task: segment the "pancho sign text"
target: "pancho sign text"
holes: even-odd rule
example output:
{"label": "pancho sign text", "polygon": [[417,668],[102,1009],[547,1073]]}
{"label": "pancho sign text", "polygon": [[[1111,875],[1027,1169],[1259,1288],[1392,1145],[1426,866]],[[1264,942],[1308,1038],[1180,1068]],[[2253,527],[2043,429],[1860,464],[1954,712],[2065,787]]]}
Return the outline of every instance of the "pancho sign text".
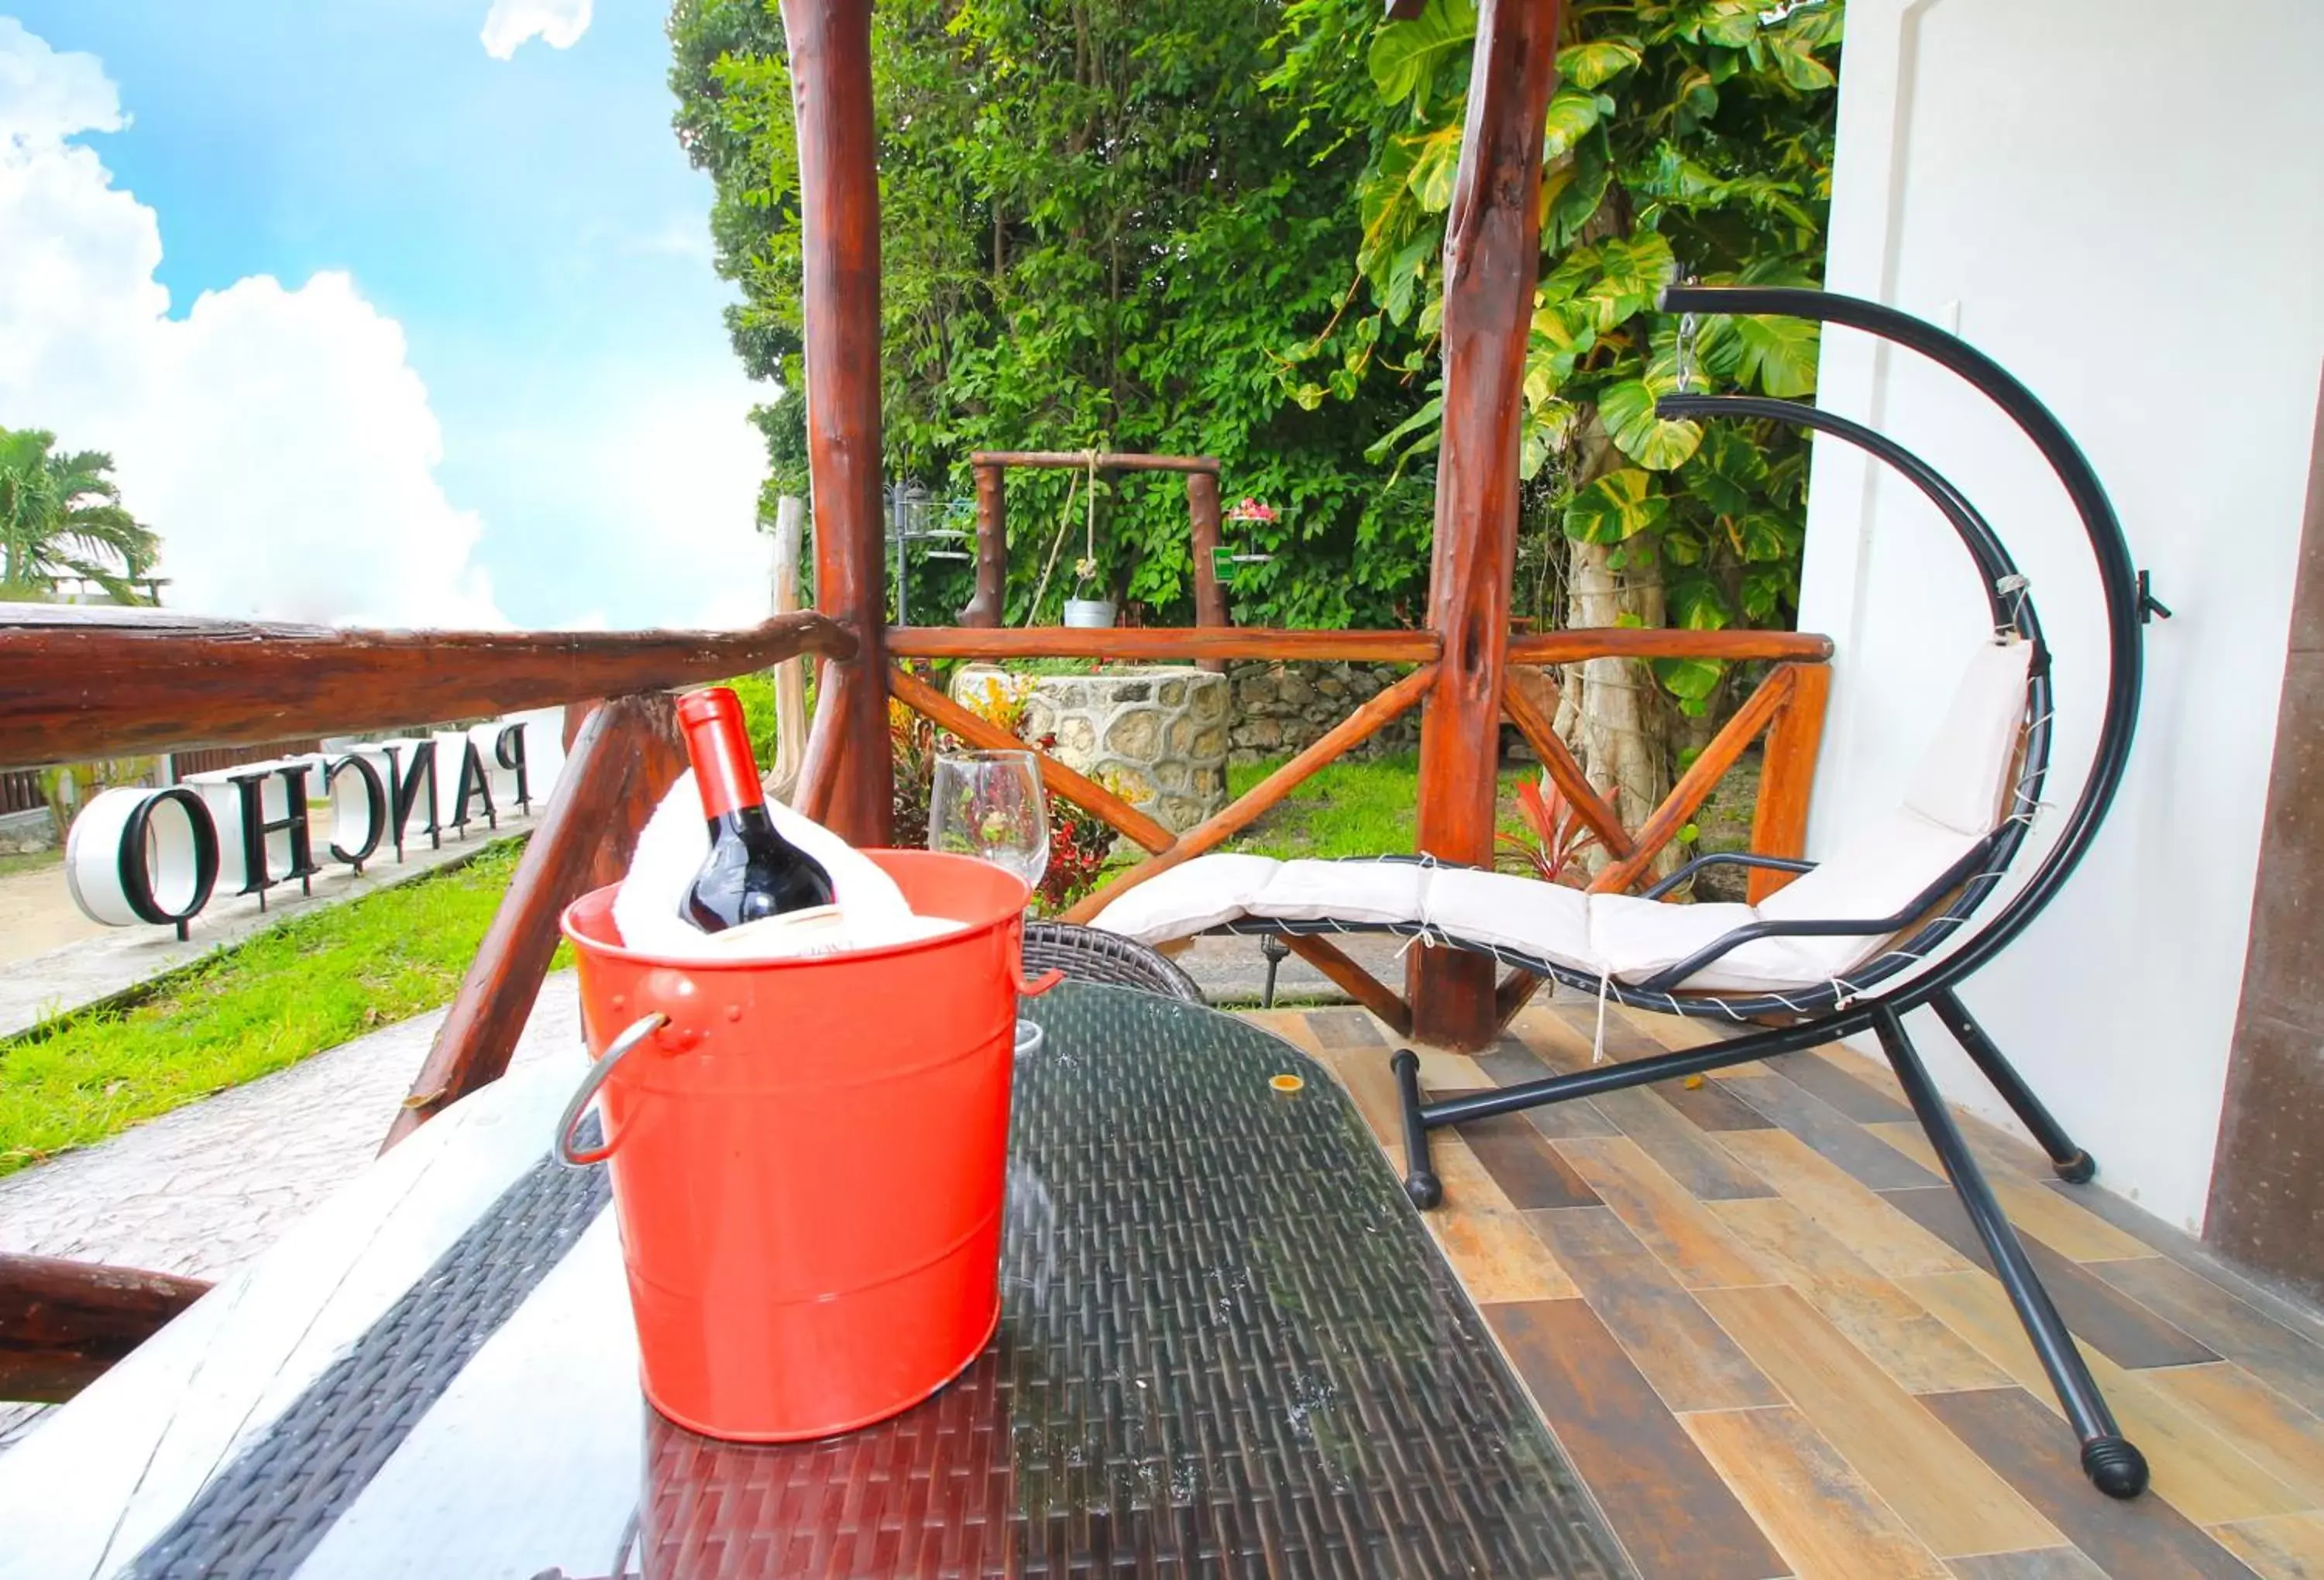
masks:
{"label": "pancho sign text", "polygon": [[400,863],[410,841],[439,845],[444,832],[478,822],[497,829],[499,814],[544,800],[561,765],[561,732],[557,714],[526,716],[424,737],[353,744],[342,749],[192,775],[171,787],[114,787],[93,798],[72,823],[65,867],[73,900],[89,919],[109,925],[174,924],[180,933],[217,892],[261,896],[278,884],[296,881],[305,889],[320,868],[307,813],[310,798],[329,802],[327,859],[357,870],[389,849]]}

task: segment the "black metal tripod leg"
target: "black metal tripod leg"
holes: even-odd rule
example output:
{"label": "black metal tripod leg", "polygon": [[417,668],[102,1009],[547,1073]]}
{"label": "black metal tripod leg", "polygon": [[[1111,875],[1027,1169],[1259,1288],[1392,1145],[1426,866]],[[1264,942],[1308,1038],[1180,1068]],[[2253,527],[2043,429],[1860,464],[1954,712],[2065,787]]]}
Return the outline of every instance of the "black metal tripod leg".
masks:
{"label": "black metal tripod leg", "polygon": [[1262,1006],[1266,1010],[1274,1008],[1278,968],[1290,951],[1279,934],[1268,932],[1260,935],[1260,951],[1266,961],[1266,972]]}
{"label": "black metal tripod leg", "polygon": [[2099,1491],[2120,1500],[2136,1496],[2148,1484],[2148,1467],[2142,1453],[2123,1438],[2085,1363],[1926,1071],[1895,1011],[1883,1005],[1875,1011],[1874,1027],[1923,1130],[1939,1156],[2054,1387],[2066,1417],[2081,1442],[2081,1467]]}
{"label": "black metal tripod leg", "polygon": [[2051,1158],[2058,1177],[2070,1183],[2087,1183],[2096,1173],[2096,1163],[2088,1153],[2076,1145],[1950,988],[1932,995],[1930,1006]]}
{"label": "black metal tripod leg", "polygon": [[1442,1201],[1442,1184],[1432,1167],[1427,1129],[1421,1114],[1423,1101],[1417,1079],[1418,1057],[1409,1049],[1398,1049],[1390,1059],[1398,1090],[1406,1162],[1405,1190],[1415,1204],[1424,1210],[1434,1208]]}

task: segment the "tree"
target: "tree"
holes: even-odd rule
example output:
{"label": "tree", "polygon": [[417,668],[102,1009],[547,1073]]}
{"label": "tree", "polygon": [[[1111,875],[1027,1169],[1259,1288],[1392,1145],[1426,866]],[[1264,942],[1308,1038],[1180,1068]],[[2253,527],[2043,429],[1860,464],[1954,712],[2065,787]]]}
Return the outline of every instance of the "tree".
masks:
{"label": "tree", "polygon": [[[874,12],[875,85],[881,138],[886,461],[890,471],[967,493],[966,454],[978,447],[1141,450],[1218,455],[1230,497],[1256,496],[1278,512],[1235,539],[1273,560],[1240,568],[1234,598],[1242,619],[1326,627],[1406,624],[1425,582],[1431,485],[1424,474],[1393,476],[1363,453],[1409,406],[1398,382],[1350,368],[1331,380],[1337,400],[1300,400],[1317,327],[1331,317],[1361,234],[1352,194],[1366,149],[1314,123],[1263,81],[1282,61],[1278,7],[1251,0],[885,0]],[[721,270],[743,289],[729,326],[748,370],[785,388],[761,414],[779,487],[798,489],[805,471],[799,374],[799,210],[788,69],[773,0],[678,0],[670,20],[679,139],[718,186],[713,225]],[[1161,619],[1191,621],[1191,558],[1184,493],[1172,481],[1136,477],[1102,494],[1096,583]],[[1074,480],[1060,473],[1010,474],[1011,623],[1024,620]],[[965,602],[966,573],[928,577],[929,603]],[[1039,613],[1053,620],[1070,578],[1059,574]]]}
{"label": "tree", "polygon": [[[1568,7],[1547,120],[1543,262],[1526,369],[1521,467],[1530,484],[1524,558],[1539,616],[1572,626],[1788,624],[1794,613],[1805,506],[1806,446],[1800,433],[1773,423],[1702,425],[1657,419],[1654,401],[1679,386],[1679,326],[1654,310],[1656,293],[1674,278],[1812,285],[1821,275],[1830,185],[1840,0],[1637,0]],[[1382,23],[1376,0],[1293,0],[1285,7],[1286,61],[1270,84],[1368,152],[1357,188],[1364,228],[1355,256],[1359,275],[1314,356],[1334,373],[1358,347],[1408,384],[1408,416],[1374,448],[1384,464],[1423,464],[1434,452],[1441,402],[1434,382],[1444,218],[1457,168],[1476,14],[1473,0],[1433,0],[1416,21]],[[1693,660],[1654,664],[1658,687],[1642,687],[1630,662],[1608,658],[1569,670],[1559,717],[1595,783],[1614,791],[1626,821],[1640,820],[1667,788],[1674,760],[1717,719],[1731,683],[1724,665]],[[1788,398],[1812,393],[1817,344],[1814,327],[1790,319],[1711,320],[1690,350],[1693,369],[1742,390]],[[1340,393],[1332,381],[1306,386],[1308,399]]]}
{"label": "tree", "polygon": [[141,602],[134,583],[151,572],[158,553],[159,537],[121,505],[119,488],[108,475],[114,464],[111,455],[92,451],[54,454],[55,435],[42,430],[0,430],[0,584],[15,591],[42,587],[59,576],[78,577],[100,584],[119,603]]}

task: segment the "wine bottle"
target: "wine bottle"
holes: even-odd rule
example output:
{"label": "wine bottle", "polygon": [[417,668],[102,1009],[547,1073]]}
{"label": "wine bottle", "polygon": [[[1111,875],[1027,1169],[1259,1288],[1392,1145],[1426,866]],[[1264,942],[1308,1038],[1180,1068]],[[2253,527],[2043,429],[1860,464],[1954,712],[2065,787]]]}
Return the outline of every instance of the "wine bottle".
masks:
{"label": "wine bottle", "polygon": [[688,893],[685,914],[702,932],[712,932],[778,915],[832,905],[835,896],[829,874],[818,861],[783,838],[771,819],[745,733],[740,701],[731,689],[717,687],[688,694],[678,699],[677,711],[708,824],[711,850]]}

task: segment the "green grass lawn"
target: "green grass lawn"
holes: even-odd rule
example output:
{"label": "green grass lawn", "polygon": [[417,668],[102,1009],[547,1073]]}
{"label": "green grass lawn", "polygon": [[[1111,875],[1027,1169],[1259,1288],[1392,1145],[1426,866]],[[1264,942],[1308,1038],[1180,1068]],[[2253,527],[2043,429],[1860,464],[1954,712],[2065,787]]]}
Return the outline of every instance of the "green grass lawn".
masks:
{"label": "green grass lawn", "polygon": [[0,877],[11,877],[62,864],[63,853],[60,849],[25,852],[0,854]]}
{"label": "green grass lawn", "polygon": [[[1416,753],[1404,753],[1361,760],[1341,759],[1319,771],[1223,849],[1279,858],[1332,858],[1412,851],[1419,777]],[[1526,765],[1512,765],[1500,771],[1499,792],[1501,827],[1515,831],[1514,794],[1516,784],[1539,771]],[[1229,797],[1239,797],[1279,767],[1286,758],[1274,758],[1229,767]]]}
{"label": "green grass lawn", "polygon": [[73,1015],[0,1043],[0,1176],[69,1148],[84,1146],[197,1099],[283,1068],[372,1030],[449,1002],[514,871],[521,841],[490,845],[473,859],[352,901],[301,914],[163,981],[153,994],[131,1006]]}

